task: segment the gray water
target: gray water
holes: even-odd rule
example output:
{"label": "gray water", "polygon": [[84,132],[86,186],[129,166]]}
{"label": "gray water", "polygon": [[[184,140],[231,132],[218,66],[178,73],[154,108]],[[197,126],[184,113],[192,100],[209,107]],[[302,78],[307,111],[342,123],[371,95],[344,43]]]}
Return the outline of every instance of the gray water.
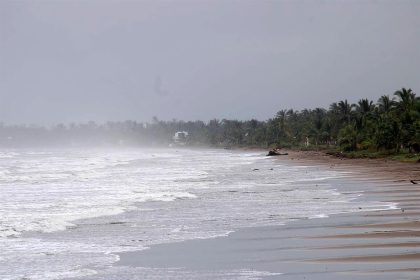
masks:
{"label": "gray water", "polygon": [[[211,238],[226,235],[238,228],[271,225],[280,225],[292,220],[304,218],[319,218],[338,213],[357,211],[361,207],[366,211],[394,207],[389,204],[361,200],[359,192],[340,193],[332,182],[337,178],[350,177],[349,173],[335,171],[326,168],[301,165],[266,157],[261,152],[245,152],[221,150],[154,149],[100,149],[30,150],[0,150],[0,279],[67,279],[76,277],[94,279],[145,279],[145,275],[154,275],[151,268],[122,268],[115,265],[118,260],[118,253],[145,249],[152,245],[201,238]],[[221,271],[207,277],[217,279],[257,279],[265,272],[247,271]],[[182,275],[181,271],[174,269],[175,275]]]}

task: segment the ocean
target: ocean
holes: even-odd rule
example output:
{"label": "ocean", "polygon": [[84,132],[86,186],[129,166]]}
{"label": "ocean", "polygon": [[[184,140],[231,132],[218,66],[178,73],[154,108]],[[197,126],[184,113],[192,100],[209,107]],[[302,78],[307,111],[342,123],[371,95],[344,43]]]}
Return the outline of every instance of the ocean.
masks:
{"label": "ocean", "polygon": [[[361,191],[340,192],[340,183],[344,177],[347,182],[351,182],[352,172],[332,170],[324,166],[314,166],[268,157],[262,152],[213,149],[192,149],[176,148],[154,149],[127,148],[115,149],[20,149],[0,150],[0,279],[43,279],[159,279],[163,272],[149,268],[118,267],[119,253],[146,249],[155,244],[219,237],[245,227],[280,225],[294,220],[320,218],[339,213],[387,209],[395,206],[388,203],[364,200]],[[258,279],[258,273],[251,271],[221,271],[207,277],[211,279]],[[180,267],[173,272],[166,271],[175,275],[183,275]]]}

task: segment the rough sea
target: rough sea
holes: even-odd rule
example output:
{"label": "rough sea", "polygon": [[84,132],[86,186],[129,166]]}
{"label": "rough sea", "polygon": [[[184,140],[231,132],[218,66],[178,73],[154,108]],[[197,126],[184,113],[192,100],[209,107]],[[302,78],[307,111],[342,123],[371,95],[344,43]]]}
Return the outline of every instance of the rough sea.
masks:
{"label": "rough sea", "polygon": [[[212,238],[226,235],[240,228],[283,224],[297,219],[326,217],[332,214],[364,210],[387,209],[393,205],[360,199],[361,192],[340,192],[335,182],[351,177],[350,173],[337,171],[319,166],[309,166],[265,156],[263,152],[254,152],[208,149],[130,149],[24,149],[0,151],[0,280],[31,279],[165,279],[161,271],[155,271],[151,268],[134,268],[117,266],[119,252],[142,250],[152,245],[193,239]],[[208,279],[257,279],[262,272],[248,271],[223,271],[213,273]],[[165,273],[182,276],[183,270],[176,269]]]}

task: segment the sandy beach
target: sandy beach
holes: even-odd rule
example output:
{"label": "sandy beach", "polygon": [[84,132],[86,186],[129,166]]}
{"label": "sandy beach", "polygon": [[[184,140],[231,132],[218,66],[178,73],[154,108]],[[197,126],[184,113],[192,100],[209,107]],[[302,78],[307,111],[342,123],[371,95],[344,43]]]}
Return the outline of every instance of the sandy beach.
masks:
{"label": "sandy beach", "polygon": [[380,160],[335,158],[316,152],[289,152],[288,156],[278,158],[279,161],[289,161],[298,164],[312,165],[349,172],[352,184],[346,184],[345,177],[339,189],[340,192],[363,192],[363,199],[370,201],[380,201],[396,203],[396,209],[377,211],[364,211],[359,208],[357,212],[334,215],[327,218],[294,221],[282,226],[272,226],[240,229],[226,237],[190,241],[152,246],[149,250],[139,251],[121,254],[119,265],[125,266],[161,268],[180,268],[197,271],[247,270],[265,272],[264,276],[255,276],[256,279],[420,279],[420,184],[415,184],[420,178],[420,165]]}

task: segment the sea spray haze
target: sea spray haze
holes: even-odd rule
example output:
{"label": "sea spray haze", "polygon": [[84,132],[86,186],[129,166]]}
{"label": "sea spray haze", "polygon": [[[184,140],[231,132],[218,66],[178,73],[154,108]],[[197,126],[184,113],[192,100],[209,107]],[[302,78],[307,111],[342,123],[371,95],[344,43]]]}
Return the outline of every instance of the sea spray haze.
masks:
{"label": "sea spray haze", "polygon": [[[0,156],[1,187],[0,259],[0,279],[59,279],[81,276],[101,277],[108,275],[133,278],[140,272],[129,268],[121,270],[114,266],[120,252],[143,249],[155,244],[199,238],[208,238],[225,235],[241,227],[281,224],[295,219],[322,217],[335,213],[355,211],[361,206],[366,210],[390,207],[381,203],[368,203],[357,200],[359,193],[342,194],[335,190],[334,180],[347,174],[321,168],[286,164],[266,157],[261,152],[245,152],[207,149],[196,150],[184,149],[34,149],[2,150]],[[232,278],[246,275],[243,271],[231,271]],[[214,277],[227,274],[215,272]]]}

